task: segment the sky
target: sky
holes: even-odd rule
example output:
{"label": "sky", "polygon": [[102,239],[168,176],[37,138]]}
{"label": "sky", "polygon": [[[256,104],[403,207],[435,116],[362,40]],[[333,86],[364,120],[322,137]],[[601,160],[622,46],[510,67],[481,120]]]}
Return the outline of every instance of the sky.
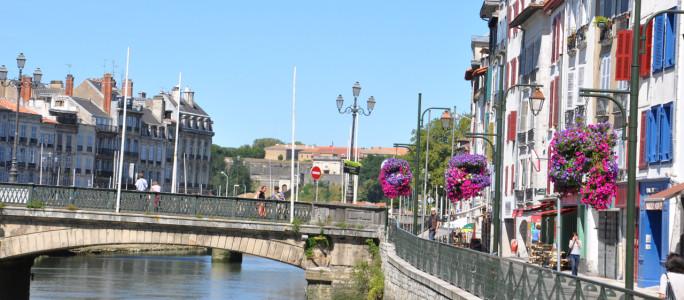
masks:
{"label": "sky", "polygon": [[[472,56],[470,46],[471,36],[487,34],[486,22],[478,18],[482,1],[468,0],[398,1],[281,1],[197,1],[32,1],[30,6],[20,0],[3,3],[5,29],[1,31],[0,63],[8,68],[10,78],[17,78],[16,58],[21,51],[27,58],[24,74],[31,74],[38,66],[43,72],[43,82],[63,80],[70,71],[77,85],[87,78],[101,78],[104,73],[113,73],[117,82],[121,82],[126,70],[126,49],[130,46],[129,76],[134,82],[134,94],[144,90],[150,98],[162,91],[169,91],[177,84],[182,71],[182,87],[189,86],[195,93],[195,101],[213,118],[215,134],[213,143],[225,147],[238,147],[259,138],[277,138],[289,144],[292,140],[293,80],[296,66],[296,99],[295,140],[319,146],[346,146],[353,117],[349,114],[343,115],[337,111],[335,99],[342,94],[345,108],[353,103],[352,87],[357,80],[362,88],[357,104],[365,110],[368,98],[372,95],[377,103],[370,116],[359,116],[357,145],[361,147],[392,147],[393,143],[408,143],[417,124],[418,94],[422,92],[422,107],[456,107],[459,113],[469,113],[470,82],[463,80]],[[438,117],[442,112],[432,111],[432,118]]]}

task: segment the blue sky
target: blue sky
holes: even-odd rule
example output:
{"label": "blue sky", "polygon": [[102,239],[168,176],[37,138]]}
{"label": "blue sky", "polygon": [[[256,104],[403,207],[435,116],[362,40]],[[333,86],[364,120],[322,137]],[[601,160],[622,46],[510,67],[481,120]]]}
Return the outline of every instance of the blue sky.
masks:
{"label": "blue sky", "polygon": [[255,138],[272,137],[291,142],[293,68],[297,67],[296,140],[309,144],[342,146],[346,144],[352,117],[338,114],[335,101],[339,93],[345,98],[345,107],[353,101],[352,86],[357,80],[361,85],[360,105],[365,109],[367,99],[373,95],[377,103],[370,117],[360,116],[358,143],[361,147],[390,147],[394,142],[407,143],[416,124],[418,92],[423,94],[423,109],[432,106],[458,107],[459,112],[469,111],[469,83],[462,78],[471,60],[470,37],[487,33],[486,23],[478,17],[482,1],[464,0],[403,1],[292,1],[33,1],[30,6],[20,1],[3,2],[3,22],[5,29],[1,32],[0,63],[7,66],[10,77],[17,77],[16,56],[22,51],[27,58],[25,73],[31,73],[39,66],[43,72],[43,81],[64,80],[70,65],[77,85],[86,78],[100,78],[106,70],[120,82],[125,70],[127,45],[131,47],[130,76],[134,82],[134,93],[144,90],[149,97],[171,88],[178,83],[178,73],[183,72],[183,85],[195,91],[195,99],[213,117],[215,129],[214,143],[223,146],[238,146],[251,143]]}

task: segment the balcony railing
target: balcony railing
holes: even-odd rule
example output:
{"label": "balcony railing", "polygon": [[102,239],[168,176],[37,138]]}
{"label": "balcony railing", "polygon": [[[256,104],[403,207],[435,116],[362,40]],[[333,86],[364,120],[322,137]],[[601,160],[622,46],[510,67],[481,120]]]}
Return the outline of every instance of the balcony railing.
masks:
{"label": "balcony railing", "polygon": [[112,132],[116,133],[118,131],[117,127],[112,125],[108,125],[98,124],[97,126],[97,130],[103,132]]}
{"label": "balcony railing", "polygon": [[534,189],[532,188],[527,188],[525,191],[525,199],[528,203],[529,202],[533,201],[533,195]]}
{"label": "balcony railing", "polygon": [[515,195],[515,198],[517,203],[519,204],[523,204],[525,200],[525,195],[524,190],[516,190],[514,191]]}
{"label": "balcony railing", "polygon": [[77,151],[83,151],[83,146],[81,145],[77,145]]}
{"label": "balcony railing", "polygon": [[524,132],[521,132],[517,133],[517,141],[519,144],[523,144],[526,143],[526,133]]}
{"label": "balcony railing", "polygon": [[534,141],[534,128],[533,128],[527,131],[527,142],[529,143],[533,143]]}
{"label": "balcony railing", "polygon": [[115,150],[114,149],[102,148],[98,148],[97,150],[97,154],[100,155],[113,155]]}

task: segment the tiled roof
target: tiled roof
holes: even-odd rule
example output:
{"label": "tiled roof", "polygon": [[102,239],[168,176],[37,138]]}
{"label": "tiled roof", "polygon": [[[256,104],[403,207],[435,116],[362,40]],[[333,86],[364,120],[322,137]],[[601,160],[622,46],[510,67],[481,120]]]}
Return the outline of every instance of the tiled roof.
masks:
{"label": "tiled roof", "polygon": [[[9,110],[13,112],[16,112],[16,102],[7,99],[1,98],[0,99],[0,109],[5,109]],[[19,111],[20,113],[33,115],[41,116],[40,114],[32,110],[22,106],[19,106]]]}
{"label": "tiled roof", "polygon": [[43,116],[42,120],[45,124],[46,123],[58,124],[59,123],[55,121],[44,117]]}
{"label": "tiled roof", "polygon": [[94,103],[89,99],[82,98],[76,97],[72,97],[73,100],[80,106],[90,114],[94,116],[105,117],[109,117],[109,115],[101,109],[98,105]]}
{"label": "tiled roof", "polygon": [[143,111],[142,121],[147,124],[150,125],[162,125],[162,123],[158,120],[155,117],[152,111],[148,108],[144,108]]}

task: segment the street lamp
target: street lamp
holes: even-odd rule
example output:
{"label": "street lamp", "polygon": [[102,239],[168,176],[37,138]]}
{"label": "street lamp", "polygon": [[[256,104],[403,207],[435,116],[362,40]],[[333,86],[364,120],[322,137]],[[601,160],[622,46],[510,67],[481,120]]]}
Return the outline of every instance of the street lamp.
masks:
{"label": "street lamp", "polygon": [[221,174],[225,176],[226,178],[226,183],[225,190],[226,188],[225,195],[226,196],[228,196],[228,184],[229,178],[227,174],[223,171],[221,171]]}
{"label": "street lamp", "polygon": [[[339,114],[343,114],[352,113],[353,119],[351,137],[351,147],[349,160],[352,161],[354,160],[355,137],[355,128],[357,115],[359,112],[365,116],[369,116],[374,108],[375,101],[372,95],[367,101],[367,112],[361,108],[357,106],[357,97],[359,96],[361,88],[359,82],[356,82],[353,87],[353,92],[354,100],[353,104],[346,108],[342,109],[344,101],[341,94],[337,97],[336,102]],[[347,204],[348,203],[352,202],[353,197],[352,188],[353,190],[351,173],[348,184],[346,199]]]}
{"label": "street lamp", "polygon": [[530,104],[530,108],[534,116],[537,116],[538,114],[541,110],[542,109],[545,98],[539,87],[537,87],[530,97],[529,100]]}
{"label": "street lamp", "polygon": [[42,75],[40,68],[38,68],[34,71],[33,78],[33,82],[30,81],[26,83],[23,82],[22,73],[26,60],[25,56],[21,52],[16,60],[17,60],[17,66],[19,70],[19,75],[17,80],[11,80],[7,81],[7,77],[8,71],[3,64],[0,68],[0,81],[2,81],[1,86],[8,87],[13,84],[14,84],[17,90],[15,121],[14,142],[13,147],[11,167],[9,174],[9,183],[17,183],[17,176],[18,172],[17,167],[17,157],[18,137],[19,123],[18,125],[19,117],[19,104],[21,100],[21,90],[23,85],[26,84],[29,89],[39,86]]}

